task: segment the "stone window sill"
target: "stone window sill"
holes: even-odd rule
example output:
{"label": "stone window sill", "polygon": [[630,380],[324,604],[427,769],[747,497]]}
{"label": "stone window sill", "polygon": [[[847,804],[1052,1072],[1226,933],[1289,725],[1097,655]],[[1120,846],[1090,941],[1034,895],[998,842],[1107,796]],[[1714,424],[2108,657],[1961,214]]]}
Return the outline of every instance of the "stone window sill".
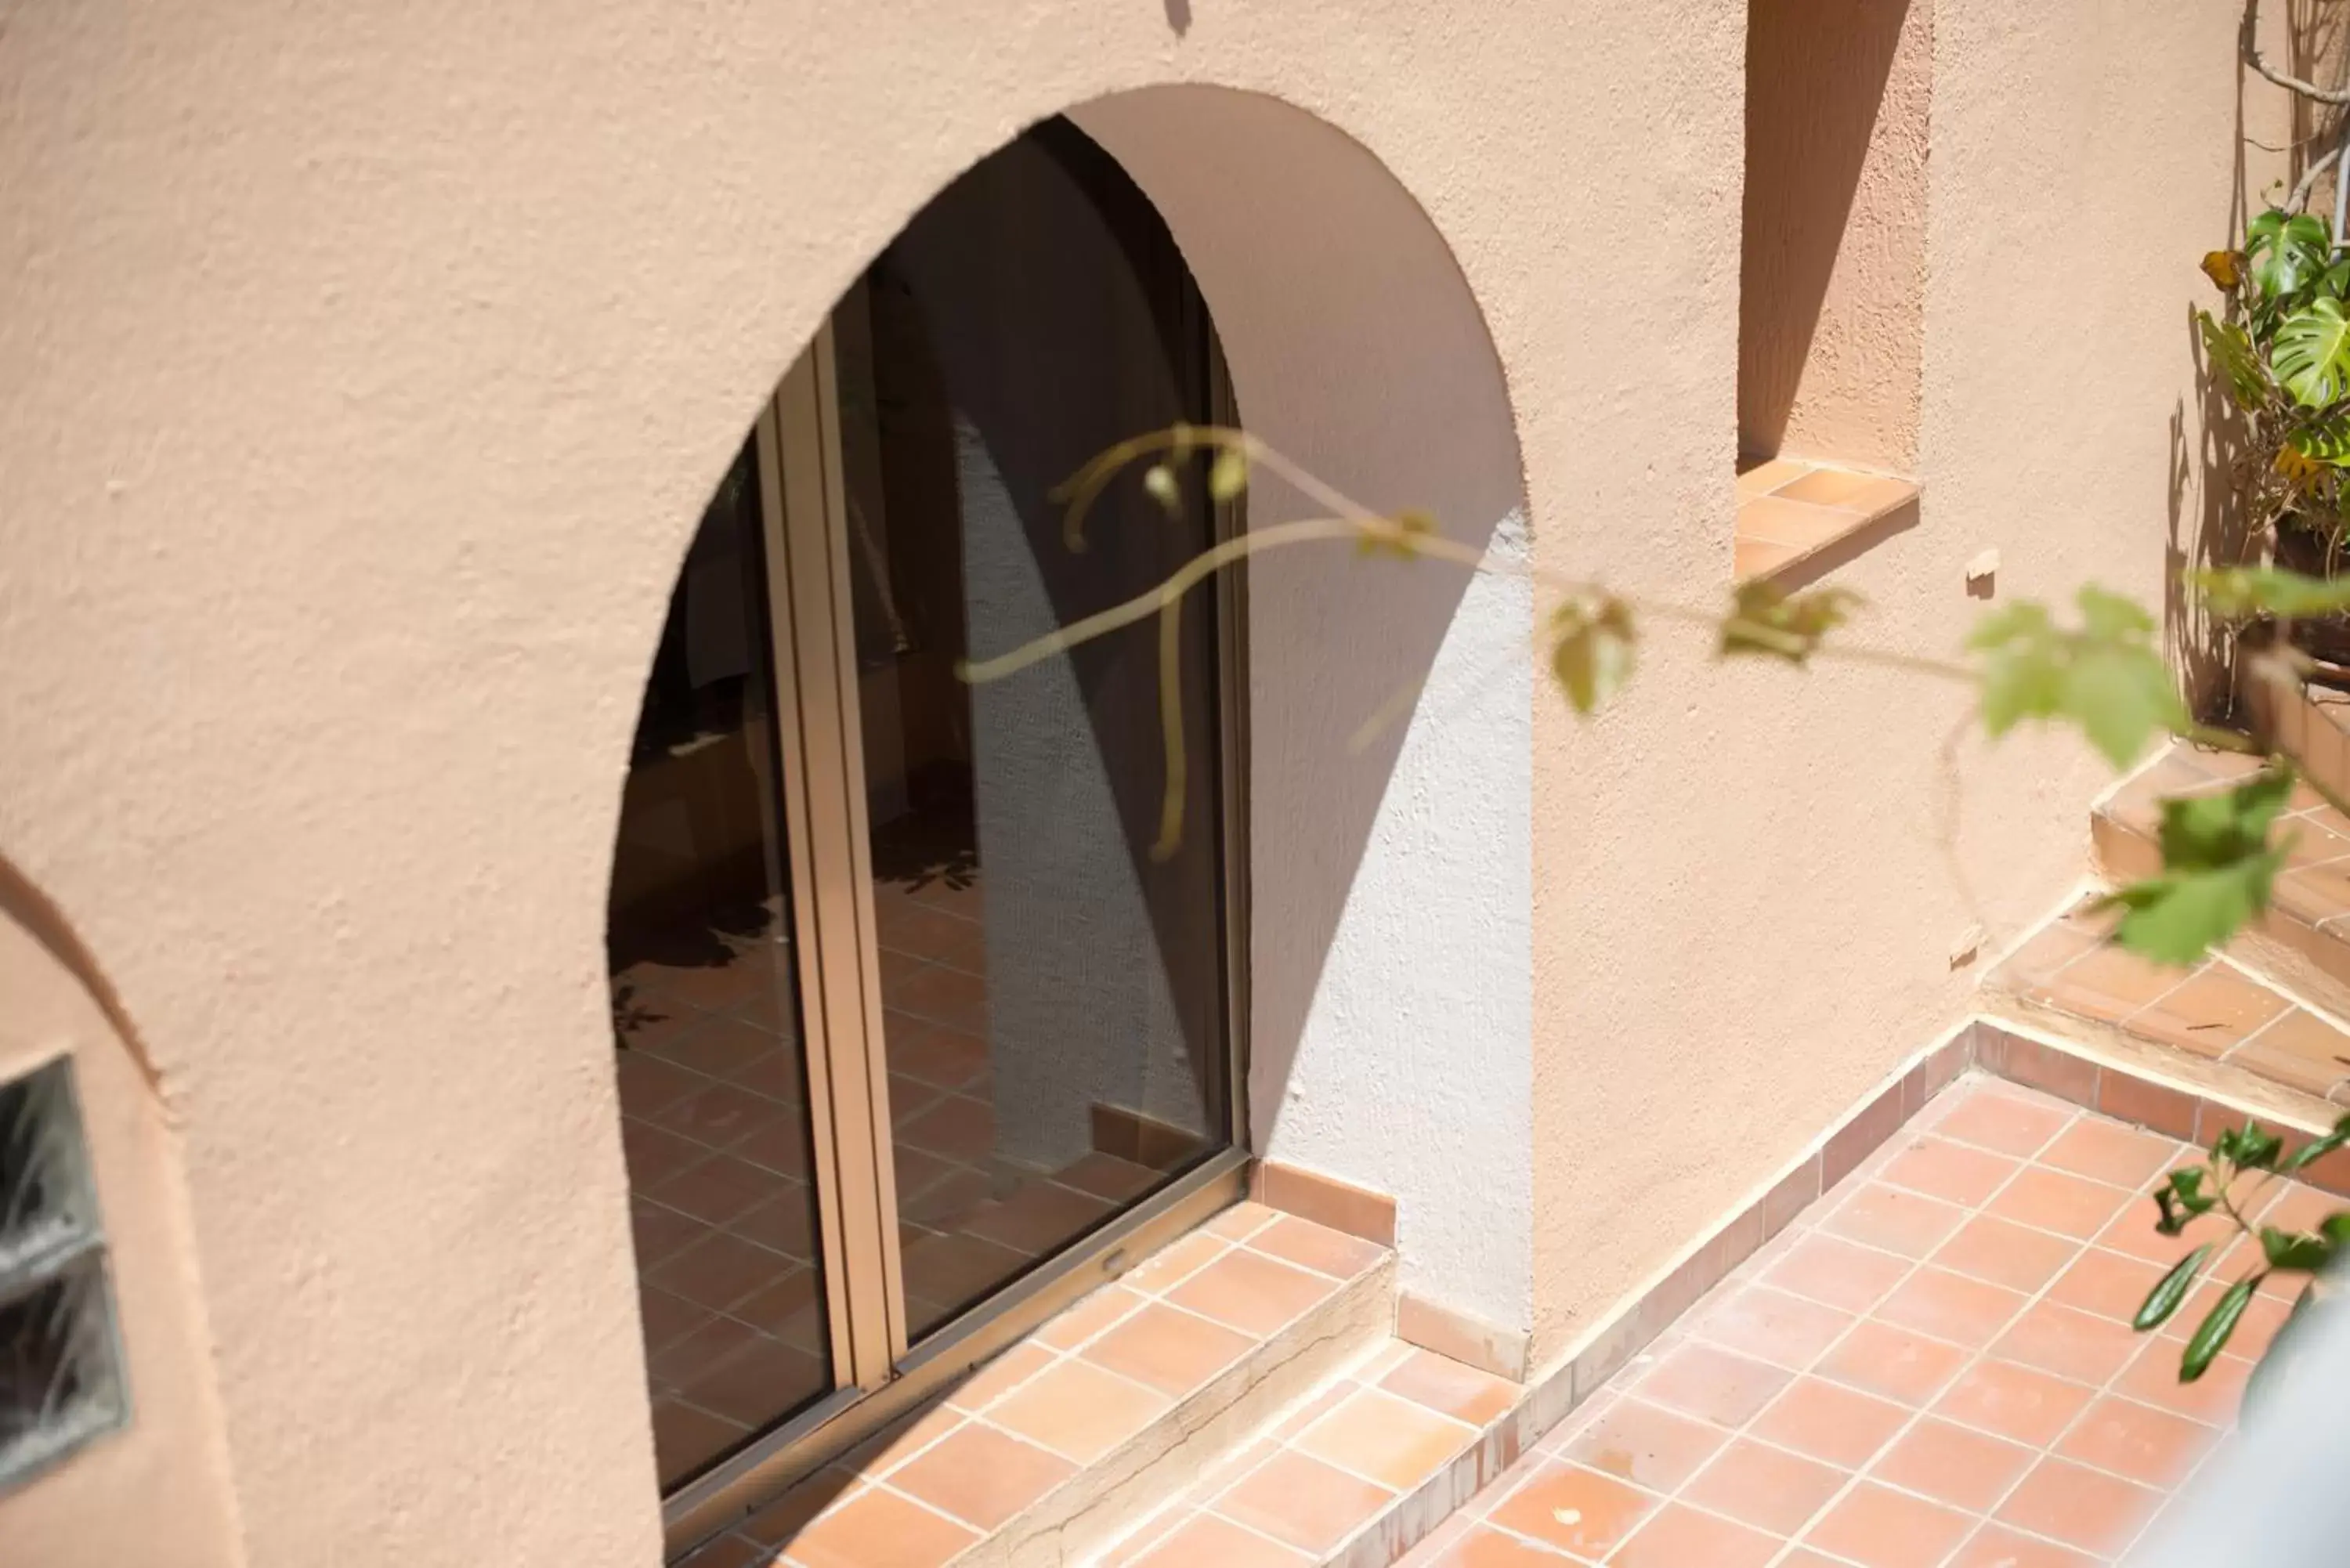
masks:
{"label": "stone window sill", "polygon": [[1912,519],[1919,488],[1913,480],[1782,456],[1762,462],[1737,475],[1734,560],[1736,580],[1810,578],[1853,556],[1886,534],[1906,525],[1896,514]]}

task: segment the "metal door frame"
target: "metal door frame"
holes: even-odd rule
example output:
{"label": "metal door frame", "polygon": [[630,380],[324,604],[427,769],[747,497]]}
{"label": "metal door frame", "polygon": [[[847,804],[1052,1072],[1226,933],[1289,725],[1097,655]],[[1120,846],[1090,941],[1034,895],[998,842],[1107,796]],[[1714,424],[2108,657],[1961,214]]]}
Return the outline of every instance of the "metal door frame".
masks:
{"label": "metal door frame", "polygon": [[[1216,574],[1221,831],[1230,1146],[910,1346],[900,1259],[847,555],[849,546],[833,331],[828,318],[760,414],[755,437],[768,580],[780,784],[785,818],[827,1319],[836,1387],[832,1393],[663,1499],[666,1552],[673,1559],[733,1524],[859,1441],[904,1417],[1059,1312],[1244,1196],[1249,1165],[1246,1108],[1247,922],[1245,583],[1242,567]],[[1210,351],[1210,384],[1218,423],[1235,422],[1221,358]],[[1216,508],[1219,537],[1245,526],[1237,500]]]}

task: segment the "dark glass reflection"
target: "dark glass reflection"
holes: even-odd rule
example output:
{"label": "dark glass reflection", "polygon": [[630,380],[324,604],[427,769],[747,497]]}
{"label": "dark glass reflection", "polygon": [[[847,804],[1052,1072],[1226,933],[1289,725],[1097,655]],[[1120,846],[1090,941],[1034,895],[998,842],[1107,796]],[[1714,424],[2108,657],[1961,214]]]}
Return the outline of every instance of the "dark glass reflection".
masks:
{"label": "dark glass reflection", "polygon": [[1130,474],[1098,504],[1084,553],[1066,549],[1052,490],[1099,451],[1132,435],[1210,417],[1211,330],[1190,275],[1157,213],[1107,156],[1064,121],[1039,127],[977,166],[920,213],[843,302],[834,321],[902,1252],[911,1333],[931,1328],[1229,1141],[1214,594],[1188,602],[1180,652],[1191,783],[1185,837],[1171,859],[1153,860],[1163,774],[1156,627],[1140,627],[977,690],[955,678],[957,659],[997,653],[1155,585],[1214,537],[1198,469],[1191,472],[1191,504],[1171,519]]}
{"label": "dark glass reflection", "polygon": [[747,443],[702,519],[679,580],[646,695],[625,790],[613,876],[608,929],[615,1040],[659,1472],[666,1490],[831,1387],[784,836],[777,804],[759,479]]}

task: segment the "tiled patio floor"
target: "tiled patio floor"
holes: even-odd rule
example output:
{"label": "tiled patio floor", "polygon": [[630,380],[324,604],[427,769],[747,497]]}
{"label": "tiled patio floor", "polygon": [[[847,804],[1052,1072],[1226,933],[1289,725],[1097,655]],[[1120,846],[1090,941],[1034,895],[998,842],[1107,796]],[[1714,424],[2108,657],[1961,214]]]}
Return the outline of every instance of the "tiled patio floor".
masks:
{"label": "tiled patio floor", "polygon": [[[2255,1355],[2283,1318],[2285,1297],[2257,1298],[2230,1347],[2198,1385],[2176,1383],[2178,1353],[2213,1285],[2158,1336],[2134,1334],[2126,1320],[2168,1262],[2200,1239],[2157,1236],[2145,1184],[2188,1153],[2182,1146],[1999,1080],[1964,1078],[1729,1279],[1407,1560],[1418,1568],[1531,1568],[1571,1563],[1642,1568],[2068,1568],[2116,1562],[2224,1438]],[[2288,1183],[2261,1195],[2270,1222],[2307,1225],[2337,1201]]]}

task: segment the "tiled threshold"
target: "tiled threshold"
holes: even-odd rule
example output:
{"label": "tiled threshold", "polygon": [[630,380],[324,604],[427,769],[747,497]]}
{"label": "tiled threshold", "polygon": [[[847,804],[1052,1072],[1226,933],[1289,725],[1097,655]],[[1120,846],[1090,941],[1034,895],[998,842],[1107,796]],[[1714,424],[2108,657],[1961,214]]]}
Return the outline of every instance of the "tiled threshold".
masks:
{"label": "tiled threshold", "polygon": [[1814,461],[1778,457],[1752,462],[1737,475],[1733,572],[1737,580],[1778,576],[1827,565],[1845,550],[1866,545],[1869,532],[1915,503],[1919,490],[1914,481]]}
{"label": "tiled threshold", "polygon": [[1384,1341],[1394,1317],[1394,1256],[1388,1248],[1251,1203],[1225,1211],[1061,1314],[958,1385],[941,1401],[847,1456],[683,1560],[690,1568],[1011,1568],[1083,1562],[1285,1410]]}
{"label": "tiled threshold", "polygon": [[[1991,1138],[2011,1163],[2040,1148],[1999,1148],[1996,1136],[1950,1130],[1963,1106],[1987,1092],[2043,1107],[2036,1121],[2133,1124],[2154,1135],[2102,1169],[2112,1205],[2072,1250],[2143,1294],[2140,1275],[2173,1254],[2153,1239],[2125,1235],[2148,1175],[2182,1151],[2178,1139],[2206,1137],[2251,1109],[2289,1130],[2310,1125],[2220,1094],[2199,1097],[2142,1069],[2027,1023],[1978,1017],[1912,1060],[1710,1233],[1692,1242],[1602,1324],[1523,1384],[1513,1383],[1394,1340],[1393,1258],[1385,1249],[1251,1202],[1223,1214],[982,1369],[943,1403],[798,1490],[688,1559],[691,1568],[974,1568],[1100,1563],[1109,1568],[1620,1564],[1623,1568],[2080,1568],[2062,1532],[2015,1532],[1987,1505],[1946,1545],[1959,1555],[1877,1556],[1789,1544],[1802,1532],[1789,1524],[1768,1554],[1751,1555],[1757,1525],[1684,1493],[1638,1439],[1570,1449],[1610,1411],[1682,1397],[1650,1381],[1678,1347],[1720,1336],[1694,1325],[1820,1231],[1899,1262],[1876,1266],[1905,1276],[1927,1254],[1902,1229],[1919,1212],[1950,1220],[1928,1251],[1978,1284],[2034,1297],[2049,1281],[2007,1280],[1997,1272],[2051,1255],[2062,1221],[2000,1208],[2001,1199],[1953,1189],[1920,1209],[1916,1183],[1943,1178],[1884,1173],[1929,1132],[1931,1139]],[[1794,1494],[1817,1487],[1787,1455],[1845,1471],[1835,1496],[1897,1519],[1932,1490],[1905,1493],[1866,1457],[1808,1456],[1800,1443],[1760,1437],[1762,1476],[1718,1484],[1768,1490],[1773,1466],[1804,1477]],[[2175,1390],[2134,1349],[2103,1383],[2074,1377],[2083,1407],[2108,1396],[2223,1426],[2186,1407],[2225,1382]],[[1599,1507],[1567,1497],[1501,1517],[1507,1498],[1562,1469],[1629,1483],[1629,1501],[1601,1489]],[[2058,1324],[2119,1355],[2126,1325],[2057,1294]],[[1544,1533],[1567,1521],[1614,1519],[1605,1549]],[[2022,1176],[2014,1203],[2061,1191],[2078,1170]],[[1711,1419],[1715,1446],[1747,1462],[1745,1422]],[[1718,1366],[1690,1379],[1689,1399],[1742,1386]],[[1773,1362],[1771,1398],[1812,1376]],[[1813,1302],[1852,1316],[1894,1291],[1895,1278],[1865,1303]],[[2338,1156],[2311,1168],[2336,1187],[2350,1161]],[[1310,1273],[1316,1282],[1293,1298],[1267,1284]],[[1924,1329],[1976,1357],[1966,1334]],[[1971,1236],[1984,1262],[1957,1261]],[[1890,1204],[1882,1236],[1870,1203]]]}

